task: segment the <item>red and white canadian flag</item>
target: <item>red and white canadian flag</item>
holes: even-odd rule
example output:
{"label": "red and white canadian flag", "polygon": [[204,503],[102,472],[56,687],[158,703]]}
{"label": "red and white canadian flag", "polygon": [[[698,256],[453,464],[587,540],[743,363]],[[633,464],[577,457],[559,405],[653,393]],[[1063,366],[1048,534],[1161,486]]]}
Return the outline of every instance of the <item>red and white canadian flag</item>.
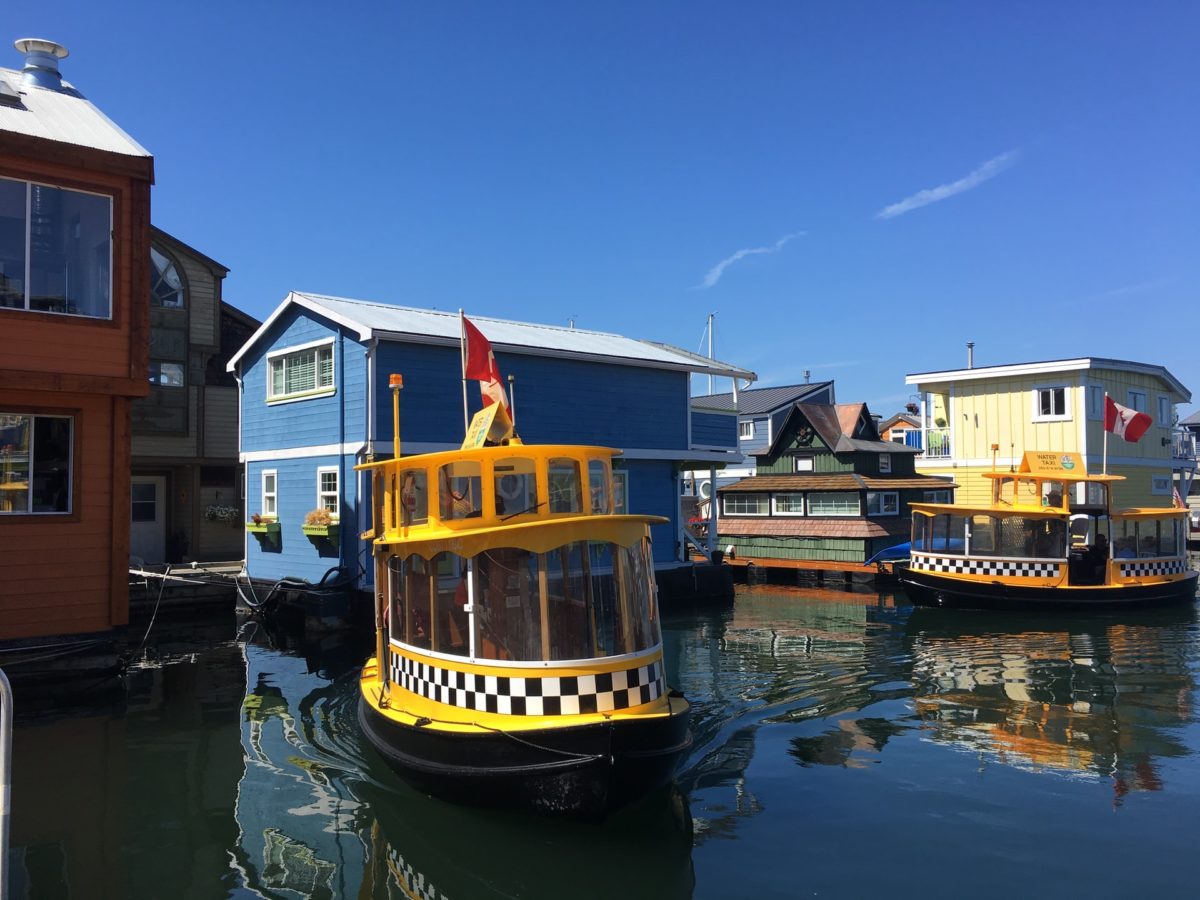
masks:
{"label": "red and white canadian flag", "polygon": [[1146,413],[1134,410],[1118,404],[1106,395],[1105,400],[1105,407],[1104,426],[1106,430],[1123,438],[1128,442],[1137,442],[1143,435],[1152,423],[1151,417]]}
{"label": "red and white canadian flag", "polygon": [[500,402],[511,417],[511,410],[491,345],[484,335],[464,316],[462,316],[464,349],[464,377],[479,381],[483,406],[486,407]]}

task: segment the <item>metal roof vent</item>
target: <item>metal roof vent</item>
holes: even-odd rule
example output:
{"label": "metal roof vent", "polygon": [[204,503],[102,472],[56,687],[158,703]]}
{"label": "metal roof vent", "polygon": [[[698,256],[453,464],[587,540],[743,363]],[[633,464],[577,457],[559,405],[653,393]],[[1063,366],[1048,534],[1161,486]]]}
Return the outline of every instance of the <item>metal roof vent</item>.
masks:
{"label": "metal roof vent", "polygon": [[61,45],[49,40],[30,38],[14,41],[14,47],[25,56],[25,65],[22,71],[23,84],[36,86],[58,91],[64,89],[57,62],[68,55],[67,49]]}

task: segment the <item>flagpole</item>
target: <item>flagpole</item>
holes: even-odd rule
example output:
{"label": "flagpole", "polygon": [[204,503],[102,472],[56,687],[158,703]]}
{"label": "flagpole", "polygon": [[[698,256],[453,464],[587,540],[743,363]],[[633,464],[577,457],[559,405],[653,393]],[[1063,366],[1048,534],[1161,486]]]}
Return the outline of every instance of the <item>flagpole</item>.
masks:
{"label": "flagpole", "polygon": [[1107,437],[1108,433],[1107,422],[1108,394],[1105,390],[1104,399],[1104,421],[1102,422],[1103,432],[1103,451],[1102,474],[1107,474]]}
{"label": "flagpole", "polygon": [[460,356],[462,376],[463,411],[464,415],[464,436],[469,429],[468,399],[467,388],[466,365],[466,351],[464,310],[460,307],[459,311],[460,323]]}
{"label": "flagpole", "polygon": [[515,433],[515,376],[510,373],[507,377],[509,388],[508,396],[510,420]]}

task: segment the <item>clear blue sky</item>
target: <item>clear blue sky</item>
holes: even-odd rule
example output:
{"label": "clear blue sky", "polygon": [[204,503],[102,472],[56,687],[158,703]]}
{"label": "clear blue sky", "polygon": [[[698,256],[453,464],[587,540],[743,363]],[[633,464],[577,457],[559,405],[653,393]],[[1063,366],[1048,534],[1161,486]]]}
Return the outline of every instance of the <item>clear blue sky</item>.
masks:
{"label": "clear blue sky", "polygon": [[[231,268],[225,298],[261,319],[292,289],[542,322],[600,329],[700,349],[707,313],[716,312],[718,357],[758,372],[761,386],[832,377],[840,401],[863,400],[886,416],[907,400],[906,373],[965,366],[965,342],[973,339],[978,366],[1099,354],[1165,365],[1200,397],[1200,359],[1193,334],[1200,273],[1200,3],[831,3],[309,3],[305,2],[101,3],[10,3],[5,40],[37,35],[68,46],[63,75],[156,156],[155,224]],[[20,67],[15,49],[0,64]]]}

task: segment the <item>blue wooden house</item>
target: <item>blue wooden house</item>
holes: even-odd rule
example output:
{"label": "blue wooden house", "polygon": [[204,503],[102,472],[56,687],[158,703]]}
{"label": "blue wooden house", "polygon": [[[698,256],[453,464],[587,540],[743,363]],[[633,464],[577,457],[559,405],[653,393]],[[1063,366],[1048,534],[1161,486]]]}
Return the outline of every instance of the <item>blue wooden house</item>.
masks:
{"label": "blue wooden house", "polygon": [[[367,459],[393,455],[390,374],[399,372],[405,381],[400,401],[402,455],[459,447],[465,433],[458,314],[291,292],[230,361],[241,393],[240,455],[244,470],[246,513],[262,521],[247,524],[246,569],[252,579],[266,583],[287,577],[316,582],[333,567],[341,567],[360,589],[371,587],[370,547],[358,535],[369,527],[368,483],[353,467]],[[736,414],[690,407],[690,376],[696,373],[753,380],[755,374],[667,345],[598,332],[470,316],[493,346],[502,375],[515,377],[512,399],[518,433],[526,443],[573,443],[611,446],[622,450],[614,477],[619,511],[665,516],[670,524],[652,527],[655,561],[660,568],[684,564],[679,485],[682,471],[739,460]],[[480,406],[478,386],[471,382],[467,394],[472,415]],[[333,521],[329,526],[303,529],[306,517]]]}

